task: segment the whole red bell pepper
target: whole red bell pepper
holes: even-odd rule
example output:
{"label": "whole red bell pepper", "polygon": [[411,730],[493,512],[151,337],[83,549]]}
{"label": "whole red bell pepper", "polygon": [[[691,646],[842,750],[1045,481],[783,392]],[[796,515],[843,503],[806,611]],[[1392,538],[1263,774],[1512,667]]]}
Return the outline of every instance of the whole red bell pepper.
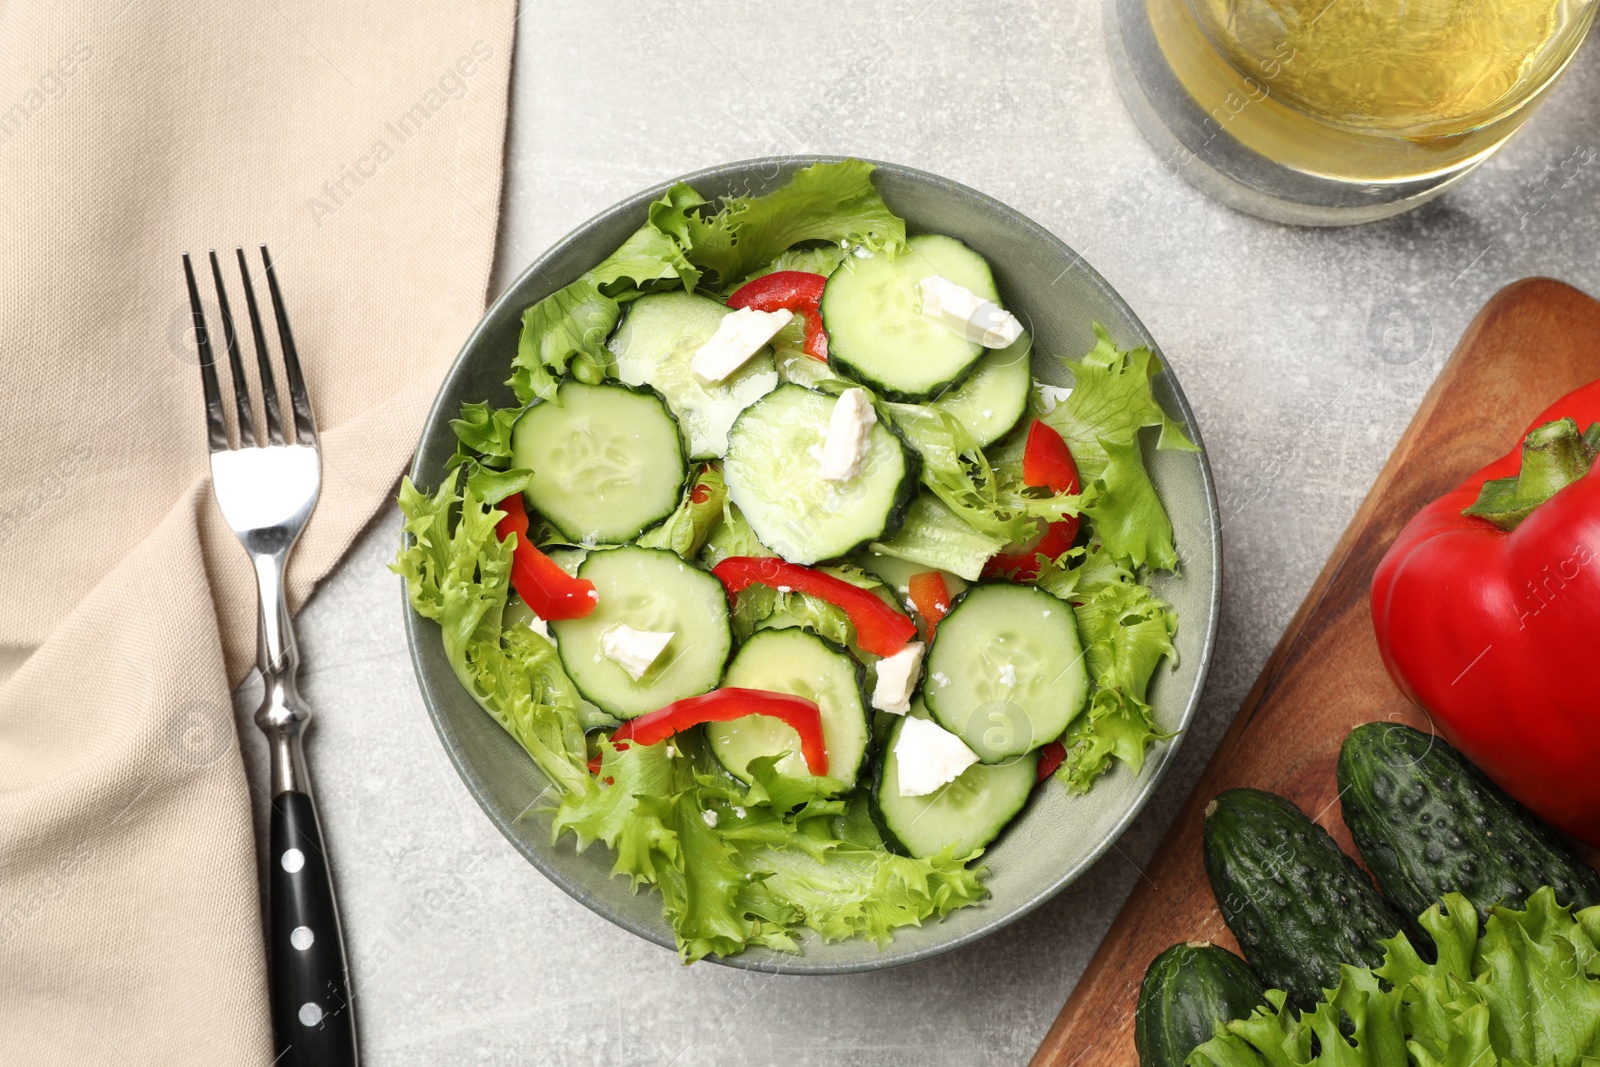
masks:
{"label": "whole red bell pepper", "polygon": [[520,494],[514,494],[497,503],[497,508],[505,513],[495,527],[500,541],[514,533],[518,539],[513,551],[510,581],[513,588],[541,620],[561,620],[585,617],[593,611],[598,600],[592,582],[569,575],[552,559],[533,545],[528,536],[530,521]]}
{"label": "whole red bell pepper", "polygon": [[[1081,492],[1081,483],[1074,457],[1060,433],[1040,419],[1035,419],[1030,428],[1025,444],[1022,463],[1023,481],[1027,486],[1047,488],[1056,494]],[[1038,539],[1018,549],[999,553],[986,562],[983,572],[984,577],[1004,578],[1015,581],[1031,581],[1040,571],[1040,556],[1054,560],[1071,548],[1078,532],[1081,520],[1079,516],[1071,516],[1048,524]]]}
{"label": "whole red bell pepper", "polygon": [[822,324],[819,308],[827,278],[823,275],[799,271],[776,271],[752,280],[734,292],[727,300],[728,306],[738,309],[745,308],[768,312],[785,309],[803,317],[805,324],[803,350],[813,358],[825,362],[828,357],[828,338]]}
{"label": "whole red bell pepper", "polygon": [[893,655],[918,633],[911,619],[867,590],[820,571],[772,557],[731,556],[713,567],[713,574],[720,579],[731,598],[753,584],[760,584],[783,591],[793,590],[825,600],[845,611],[855,628],[857,641],[864,650],[880,656]]}
{"label": "whole red bell pepper", "polygon": [[[802,755],[810,772],[817,776],[827,775],[828,760],[819,707],[814,701],[795,695],[738,687],[728,687],[697,696],[682,699],[626,722],[611,735],[611,744],[624,749],[628,744],[653,745],[694,726],[709,722],[726,722],[756,713],[778,719],[793,728],[800,737]],[[597,756],[589,762],[591,772],[598,773],[602,759]]]}
{"label": "whole red bell pepper", "polygon": [[1376,570],[1371,599],[1378,646],[1391,676],[1406,695],[1428,712],[1440,733],[1515,797],[1553,824],[1590,843],[1600,845],[1600,480],[1594,461],[1600,442],[1600,381],[1564,396],[1533,421],[1522,445],[1425,508],[1404,527]]}

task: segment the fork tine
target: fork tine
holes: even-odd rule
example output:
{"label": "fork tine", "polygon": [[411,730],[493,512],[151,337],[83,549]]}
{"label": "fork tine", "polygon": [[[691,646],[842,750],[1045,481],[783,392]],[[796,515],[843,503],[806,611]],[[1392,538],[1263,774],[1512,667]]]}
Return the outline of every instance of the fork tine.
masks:
{"label": "fork tine", "polygon": [[267,439],[263,444],[283,445],[283,420],[278,413],[278,387],[273,380],[272,369],[272,355],[267,350],[267,335],[261,328],[261,309],[256,306],[256,286],[250,279],[250,266],[245,262],[244,249],[235,246],[233,253],[239,257],[239,277],[244,278],[244,297],[245,309],[250,315],[250,333],[256,347],[256,367],[261,373],[261,405],[267,414]]}
{"label": "fork tine", "polygon": [[256,443],[253,427],[252,406],[247,382],[243,372],[237,337],[216,253],[213,249],[208,254],[217,295],[235,400],[239,442],[241,447],[252,446]]}
{"label": "fork tine", "polygon": [[217,377],[215,372],[214,355],[189,253],[183,253],[182,259],[194,326],[205,400],[209,450],[216,452],[230,449],[230,445]]}
{"label": "fork tine", "polygon": [[267,247],[263,244],[260,249],[264,264],[278,330],[291,402],[293,407],[297,442],[315,447],[317,443],[316,428],[295,346],[290,329],[276,275]]}

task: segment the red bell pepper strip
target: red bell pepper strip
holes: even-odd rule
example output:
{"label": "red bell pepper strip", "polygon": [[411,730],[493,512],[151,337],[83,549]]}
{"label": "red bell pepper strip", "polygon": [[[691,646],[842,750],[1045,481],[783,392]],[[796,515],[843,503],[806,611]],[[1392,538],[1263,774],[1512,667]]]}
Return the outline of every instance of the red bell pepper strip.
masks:
{"label": "red bell pepper strip", "polygon": [[1082,490],[1074,457],[1061,435],[1041,419],[1036,418],[1031,426],[1026,440],[1022,464],[1024,483],[1030,486],[1047,487],[1054,493],[1077,493]]}
{"label": "red bell pepper strip", "polygon": [[804,352],[813,358],[825,362],[828,357],[828,340],[818,309],[827,278],[823,275],[799,271],[777,271],[752,280],[734,292],[727,301],[728,306],[770,312],[786,308],[805,319]]}
{"label": "red bell pepper strip", "polygon": [[[729,721],[753,714],[768,715],[792,727],[800,737],[802,755],[810,772],[818,777],[828,774],[828,760],[819,707],[814,701],[794,695],[747,688],[731,687],[680,700],[626,722],[611,735],[611,744],[622,749],[629,743],[650,746],[701,723]],[[597,756],[589,761],[590,772],[598,774],[602,758]]]}
{"label": "red bell pepper strip", "polygon": [[1041,556],[1054,560],[1071,548],[1078,531],[1080,521],[1077,515],[1047,524],[1043,534],[1036,541],[1019,549],[998,553],[987,561],[982,573],[984,578],[998,578],[1021,582],[1032,581],[1039,573]]}
{"label": "red bell pepper strip", "polygon": [[595,609],[597,599],[592,582],[569,575],[549,557],[532,544],[528,536],[530,523],[521,495],[514,494],[497,503],[497,507],[505,513],[495,528],[501,541],[514,532],[517,536],[511,566],[511,585],[539,618],[547,620],[561,620],[585,617]]}
{"label": "red bell pepper strip", "polygon": [[950,594],[943,576],[938,570],[912,574],[908,581],[909,596],[916,609],[925,619],[928,639],[932,640],[938,622],[948,613],[950,606]]}
{"label": "red bell pepper strip", "polygon": [[881,656],[891,656],[917,635],[917,629],[911,619],[870,592],[826,573],[773,557],[731,556],[715,566],[712,572],[722,581],[731,599],[753,584],[762,584],[782,591],[793,590],[822,599],[844,610],[855,627],[857,640],[863,649]]}
{"label": "red bell pepper strip", "polygon": [[1600,380],[1564,396],[1533,421],[1522,445],[1424,508],[1403,528],[1376,569],[1370,593],[1378,647],[1392,678],[1409,698],[1424,708],[1440,733],[1518,800],[1555,825],[1590,844],[1600,844],[1600,736],[1595,728],[1600,682],[1600,467],[1593,462],[1600,443],[1600,387]]}
{"label": "red bell pepper strip", "polygon": [[1065,746],[1059,741],[1052,741],[1041,747],[1037,769],[1037,776],[1036,781],[1042,782],[1051,776],[1064,760],[1066,753]]}
{"label": "red bell pepper strip", "polygon": [[[1072,452],[1059,433],[1040,419],[1034,419],[1026,440],[1022,464],[1024,483],[1030,486],[1047,488],[1056,494],[1081,492],[1081,483]],[[1005,578],[1016,581],[1029,581],[1038,576],[1041,555],[1053,561],[1072,547],[1082,521],[1077,515],[1049,523],[1038,542],[1013,551],[1000,553],[990,559],[984,569],[984,576]]]}

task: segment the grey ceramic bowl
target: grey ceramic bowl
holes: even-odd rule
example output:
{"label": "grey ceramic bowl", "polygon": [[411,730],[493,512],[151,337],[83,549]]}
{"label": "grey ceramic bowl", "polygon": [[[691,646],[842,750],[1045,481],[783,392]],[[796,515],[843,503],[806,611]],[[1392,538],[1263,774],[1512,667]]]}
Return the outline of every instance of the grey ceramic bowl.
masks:
{"label": "grey ceramic bowl", "polygon": [[[1094,864],[1131,823],[1161,780],[1195,711],[1213,648],[1221,577],[1219,522],[1212,480],[1204,453],[1159,452],[1146,447],[1151,473],[1174,523],[1183,577],[1158,579],[1155,587],[1180,611],[1179,667],[1160,671],[1150,693],[1158,724],[1178,737],[1156,745],[1139,776],[1115,768],[1085,797],[1069,797],[1058,786],[1040,789],[1024,814],[987,853],[989,900],[922,927],[902,929],[886,950],[861,941],[826,944],[810,936],[797,956],[756,948],[720,963],[778,973],[837,974],[903,965],[972,943],[1043,904]],[[1054,355],[1080,356],[1094,344],[1091,323],[1101,322],[1121,346],[1157,345],[1127,305],[1080,256],[1051,233],[1005,205],[955,182],[917,170],[880,162],[874,178],[882,194],[913,232],[934,231],[956,236],[989,259],[1004,298],[1033,333],[1037,379],[1070,385]],[[514,741],[461,690],[445,657],[436,625],[408,610],[407,637],[425,703],[454,766],[491,821],[534,866],[585,906],[643,938],[671,949],[674,942],[655,893],[632,894],[626,881],[608,877],[613,856],[600,844],[579,855],[570,837],[552,846],[546,781]],[[495,303],[465,344],[429,415],[411,473],[419,487],[436,487],[455,444],[448,422],[466,401],[512,402],[505,381],[525,308],[584,272],[617,247],[645,219],[646,205],[666,191],[666,184],[641,192],[588,221],[543,254]],[[815,157],[782,157],[733,163],[687,176],[686,180],[707,197],[761,194],[785,183],[796,169],[820,160]],[[1197,444],[1201,435],[1170,365],[1156,380],[1156,396]]]}

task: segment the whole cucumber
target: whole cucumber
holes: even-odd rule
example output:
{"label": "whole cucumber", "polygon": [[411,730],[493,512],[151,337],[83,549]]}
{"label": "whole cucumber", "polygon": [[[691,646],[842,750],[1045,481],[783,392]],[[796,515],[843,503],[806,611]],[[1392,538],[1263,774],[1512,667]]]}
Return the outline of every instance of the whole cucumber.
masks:
{"label": "whole cucumber", "polygon": [[1181,1067],[1194,1048],[1213,1037],[1219,1023],[1248,1017],[1256,1006],[1266,1005],[1263,983],[1247,963],[1233,953],[1207,942],[1177,943],[1158,955],[1149,965],[1141,985],[1135,1015],[1135,1039],[1141,1067]]}
{"label": "whole cucumber", "polygon": [[1440,738],[1397,723],[1371,722],[1353,729],[1343,742],[1337,766],[1344,820],[1362,857],[1388,899],[1408,918],[1413,920],[1451,891],[1467,896],[1485,919],[1489,907],[1501,902],[1519,908],[1540,886],[1552,886],[1559,902],[1576,910],[1600,903],[1600,874],[1579,860],[1554,831],[1494,784],[1474,765]]}
{"label": "whole cucumber", "polygon": [[1340,963],[1376,967],[1383,961],[1382,939],[1393,937],[1405,923],[1379,894],[1368,877],[1335,843],[1331,837],[1291,802],[1275,794],[1253,789],[1233,789],[1220,794],[1207,808],[1203,842],[1206,870],[1222,915],[1252,966],[1269,987],[1284,990],[1293,1005],[1306,1011],[1338,984]]}

